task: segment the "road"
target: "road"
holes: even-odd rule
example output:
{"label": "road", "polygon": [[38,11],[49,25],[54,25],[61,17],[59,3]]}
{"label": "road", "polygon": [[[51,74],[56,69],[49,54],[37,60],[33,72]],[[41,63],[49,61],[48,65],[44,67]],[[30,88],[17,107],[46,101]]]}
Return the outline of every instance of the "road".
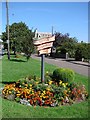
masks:
{"label": "road", "polygon": [[[78,62],[74,61],[66,61],[65,59],[61,59],[57,58],[58,59],[46,58],[45,56],[45,62],[51,64],[52,64],[59,67],[68,68],[72,69],[76,72],[82,75],[89,76],[90,64],[82,62],[76,61]],[[41,57],[38,57],[35,55],[30,56],[35,59],[41,60]]]}

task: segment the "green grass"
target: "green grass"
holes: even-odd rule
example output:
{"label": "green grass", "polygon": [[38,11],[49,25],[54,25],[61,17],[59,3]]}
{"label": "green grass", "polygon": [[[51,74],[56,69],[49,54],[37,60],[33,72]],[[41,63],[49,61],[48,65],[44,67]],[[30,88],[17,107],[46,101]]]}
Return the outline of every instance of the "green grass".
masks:
{"label": "green grass", "polygon": [[2,109],[3,113],[3,117],[6,118],[6,117],[11,118],[87,118],[88,116],[88,103],[86,102],[79,103],[71,105],[72,106],[68,106],[54,107],[56,108],[52,107],[46,107],[48,108],[40,107],[31,107],[19,104],[19,103],[14,102],[3,99]]}
{"label": "green grass", "polygon": [[[20,104],[15,102],[6,100],[6,99],[1,99],[0,97],[0,101],[2,100],[2,117],[5,118],[87,118],[88,116],[88,103],[87,101],[79,103],[74,104],[70,106],[66,106],[56,107],[55,108],[51,107],[46,108],[37,106],[36,108],[23,105]],[[4,58],[3,56],[2,67],[2,81],[3,85],[7,83],[16,81],[23,77],[27,76],[28,75],[36,75],[40,77],[40,61],[32,59],[31,57],[28,62],[24,62],[27,60],[24,58],[18,58],[18,62],[17,60],[12,57],[12,61],[8,61],[6,55]],[[76,73],[75,80],[77,82],[84,84],[88,90],[88,77],[83,76]],[[51,72],[57,67],[53,65],[45,64],[45,71],[49,71]],[[24,61],[20,62],[19,60],[21,59]]]}
{"label": "green grass", "polygon": [[[17,62],[16,59],[12,58],[14,59],[11,58],[11,61],[8,61],[6,55],[3,59],[2,66],[3,73],[2,74],[3,82],[10,82],[17,81],[19,79],[28,75],[38,75],[36,76],[40,77],[41,65],[40,61],[36,60],[35,60],[31,58],[30,59],[27,63],[25,60],[27,59],[23,58],[22,59],[23,61],[22,62]],[[45,71],[50,71],[50,72],[54,70],[56,67],[52,65],[45,64]],[[18,58],[18,61],[21,59],[19,58]]]}

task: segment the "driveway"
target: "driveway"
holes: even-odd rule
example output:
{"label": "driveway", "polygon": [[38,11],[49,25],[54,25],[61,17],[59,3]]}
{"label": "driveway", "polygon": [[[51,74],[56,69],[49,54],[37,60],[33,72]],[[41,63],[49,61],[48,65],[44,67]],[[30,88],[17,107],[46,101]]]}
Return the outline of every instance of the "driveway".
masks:
{"label": "driveway", "polygon": [[[47,58],[45,56],[45,62],[51,64],[52,64],[58,67],[68,68],[72,69],[76,72],[82,75],[89,76],[89,73],[88,75],[90,68],[90,64],[78,61],[66,61],[65,59],[55,58],[57,59]],[[30,56],[35,59],[41,60],[41,57],[38,57],[35,55]]]}

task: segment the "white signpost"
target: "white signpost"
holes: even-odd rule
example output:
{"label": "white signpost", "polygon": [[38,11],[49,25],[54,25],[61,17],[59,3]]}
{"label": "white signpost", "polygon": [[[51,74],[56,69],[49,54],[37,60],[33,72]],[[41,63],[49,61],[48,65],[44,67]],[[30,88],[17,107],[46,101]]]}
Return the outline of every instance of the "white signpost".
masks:
{"label": "white signpost", "polygon": [[42,38],[35,40],[34,41],[34,45],[37,47],[37,51],[38,49],[40,56],[41,54],[41,82],[44,82],[44,60],[45,54],[47,54],[51,53],[51,49],[53,45],[53,41],[55,41],[55,34],[54,36]]}

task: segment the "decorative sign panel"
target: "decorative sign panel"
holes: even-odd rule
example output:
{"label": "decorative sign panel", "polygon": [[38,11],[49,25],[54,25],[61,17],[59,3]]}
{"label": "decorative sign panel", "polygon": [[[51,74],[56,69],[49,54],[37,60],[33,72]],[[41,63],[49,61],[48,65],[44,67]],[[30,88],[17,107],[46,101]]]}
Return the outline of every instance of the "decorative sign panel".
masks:
{"label": "decorative sign panel", "polygon": [[49,42],[55,41],[55,36],[50,36],[52,37],[48,37],[42,38],[38,40],[34,41],[34,45],[37,45],[35,46],[42,44]]}
{"label": "decorative sign panel", "polygon": [[51,48],[47,48],[49,49],[44,49],[39,51],[40,56],[42,54],[47,54],[51,53]]}
{"label": "decorative sign panel", "polygon": [[51,49],[53,45],[53,41],[55,41],[55,35],[50,37],[41,38],[37,40],[34,40],[34,44],[37,48],[37,49],[39,52],[39,54],[47,54],[51,53]]}
{"label": "decorative sign panel", "polygon": [[51,48],[53,46],[53,42],[48,43],[42,44],[37,46],[37,50],[41,50],[47,48]]}

